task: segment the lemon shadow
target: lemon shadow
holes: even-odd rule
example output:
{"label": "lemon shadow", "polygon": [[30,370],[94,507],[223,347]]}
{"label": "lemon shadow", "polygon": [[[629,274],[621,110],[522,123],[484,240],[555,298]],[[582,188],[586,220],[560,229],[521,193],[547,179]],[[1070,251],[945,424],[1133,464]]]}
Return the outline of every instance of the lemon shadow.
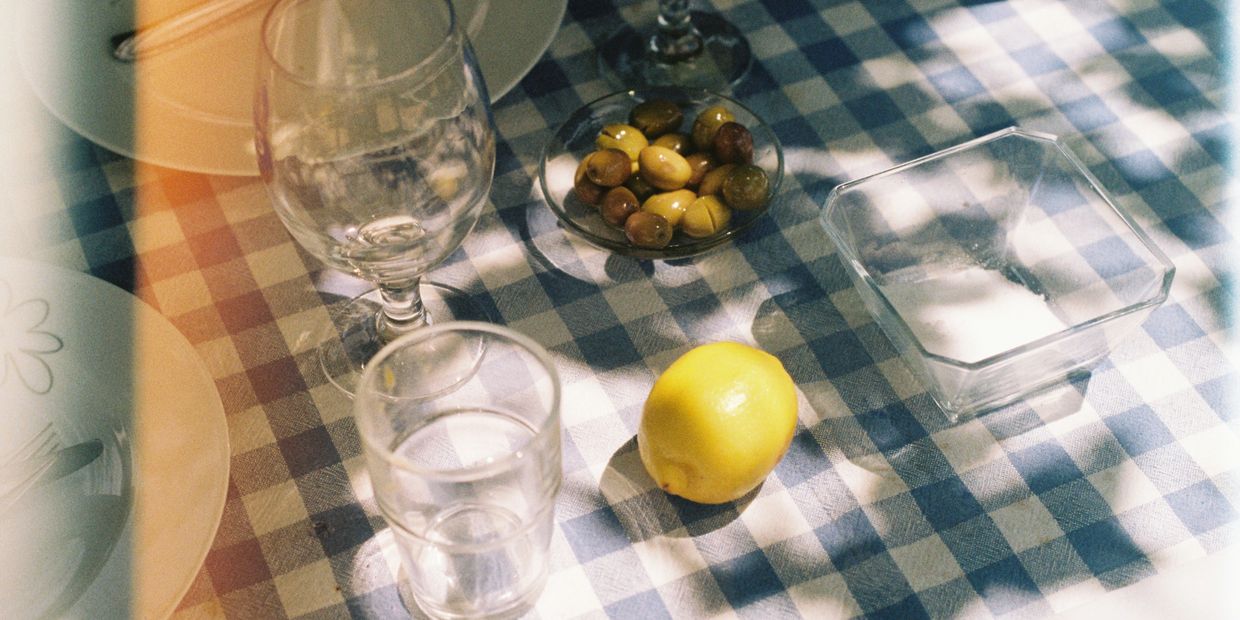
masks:
{"label": "lemon shadow", "polygon": [[714,505],[696,503],[662,491],[644,468],[637,450],[637,440],[634,436],[614,452],[599,481],[599,490],[611,506],[630,540],[637,542],[650,539],[660,535],[680,538],[701,536],[721,529],[733,523],[761,491],[762,484],[735,501]]}

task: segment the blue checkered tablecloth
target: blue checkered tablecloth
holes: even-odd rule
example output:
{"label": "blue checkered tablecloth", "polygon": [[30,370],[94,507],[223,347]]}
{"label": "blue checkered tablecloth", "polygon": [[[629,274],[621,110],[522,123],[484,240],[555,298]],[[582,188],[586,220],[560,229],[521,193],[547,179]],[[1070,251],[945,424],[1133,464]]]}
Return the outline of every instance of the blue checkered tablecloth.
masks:
{"label": "blue checkered tablecloth", "polygon": [[[621,21],[650,19],[654,3],[573,0],[547,53],[493,109],[500,139],[492,203],[462,248],[433,277],[469,291],[502,321],[550,349],[564,378],[564,477],[547,588],[532,615],[543,618],[853,617],[906,618],[1042,617],[1075,607],[1234,545],[1240,528],[1240,446],[1234,338],[1236,220],[1230,211],[1233,120],[1228,106],[1228,6],[1206,0],[965,1],[719,0],[708,6],[741,27],[756,53],[755,66],[733,94],[764,117],[783,142],[788,172],[775,209],[735,243],[697,258],[663,262],[636,261],[599,251],[566,233],[545,205],[536,179],[539,154],[551,131],[581,104],[614,90],[597,75],[593,51]],[[137,166],[66,131],[45,175],[3,176],[6,197],[37,197],[56,206],[16,218],[59,232],[31,253],[118,282],[154,305],[188,336],[217,380],[233,446],[228,499],[213,549],[177,612],[179,617],[281,618],[393,617],[402,613],[392,539],[376,508],[346,401],[321,377],[302,328],[324,319],[324,299],[358,288],[302,253],[282,230],[257,179],[206,176]],[[1088,376],[973,420],[949,424],[865,310],[817,219],[825,196],[837,184],[1012,125],[1059,136],[1177,265],[1171,298]],[[752,343],[779,357],[799,386],[799,426],[790,451],[759,491],[737,504],[704,507],[663,494],[643,471],[634,440],[644,398],[658,372],[695,344],[724,339]],[[159,208],[134,208],[139,189],[158,195]],[[169,234],[165,242],[133,242],[137,229]]]}

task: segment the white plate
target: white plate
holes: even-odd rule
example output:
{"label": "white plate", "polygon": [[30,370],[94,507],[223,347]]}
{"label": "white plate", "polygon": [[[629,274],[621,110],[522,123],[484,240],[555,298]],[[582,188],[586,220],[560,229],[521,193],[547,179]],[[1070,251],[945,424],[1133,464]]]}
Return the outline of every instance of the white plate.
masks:
{"label": "white plate", "polygon": [[[263,10],[252,11],[225,27],[215,28],[186,44],[134,64],[117,63],[110,55],[110,37],[133,27],[135,0],[20,0],[14,29],[23,68],[40,100],[66,125],[96,143],[124,155],[165,167],[209,174],[256,176],[251,107],[257,45]],[[473,42],[493,102],[506,93],[529,71],[556,36],[568,0],[458,0],[463,23],[478,32]],[[206,0],[171,0],[141,4],[140,23],[149,23]],[[135,112],[141,111],[141,123],[134,124]]]}
{"label": "white plate", "polygon": [[0,258],[0,363],[9,370],[0,375],[0,414],[0,463],[48,422],[53,425],[62,447],[99,438],[105,447],[100,457],[64,478],[37,488],[0,517],[0,556],[7,567],[18,566],[0,581],[0,617],[33,617],[49,612],[60,618],[160,618],[169,616],[192,583],[212,543],[224,508],[229,466],[228,433],[222,405],[212,379],[188,341],[163,316],[122,289],[82,273],[17,259]]}

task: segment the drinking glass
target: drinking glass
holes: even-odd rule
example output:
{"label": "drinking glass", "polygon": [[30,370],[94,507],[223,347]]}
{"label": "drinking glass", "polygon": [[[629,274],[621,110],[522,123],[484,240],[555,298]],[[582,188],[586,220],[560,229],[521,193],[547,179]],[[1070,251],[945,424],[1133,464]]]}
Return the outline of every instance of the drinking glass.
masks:
{"label": "drinking glass", "polygon": [[378,288],[334,309],[319,348],[320,361],[330,381],[350,394],[365,362],[385,344],[434,320],[485,319],[487,315],[463,293],[443,284],[423,282],[422,275],[457,249],[477,221],[491,187],[495,158],[495,142],[488,94],[473,53],[448,0],[279,0],[264,19],[254,113],[259,168],[280,219],[300,246],[329,266],[375,283]]}
{"label": "drinking glass", "polygon": [[713,91],[724,91],[736,84],[747,72],[752,62],[752,54],[747,41],[736,27],[718,14],[689,10],[690,0],[658,0],[657,27],[641,31],[627,25],[622,26],[599,47],[597,56],[600,74],[621,88],[642,88],[652,86],[674,86],[702,88]]}
{"label": "drinking glass", "polygon": [[547,352],[529,338],[502,326],[480,322],[451,322],[432,325],[402,336],[382,349],[365,369],[358,386],[353,413],[357,423],[378,506],[393,531],[412,598],[423,611],[436,618],[515,617],[531,608],[545,584],[555,499],[561,483],[560,383]]}

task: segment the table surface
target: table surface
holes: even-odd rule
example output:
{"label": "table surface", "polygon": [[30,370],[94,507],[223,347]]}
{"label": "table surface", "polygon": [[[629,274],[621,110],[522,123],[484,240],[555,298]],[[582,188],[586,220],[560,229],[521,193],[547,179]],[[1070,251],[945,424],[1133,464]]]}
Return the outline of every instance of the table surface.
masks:
{"label": "table surface", "polygon": [[[743,28],[757,59],[734,96],[765,117],[784,144],[788,171],[776,209],[734,244],[694,259],[649,263],[610,255],[577,241],[556,225],[536,181],[538,154],[553,128],[578,106],[611,90],[594,69],[594,47],[623,19],[648,19],[653,2],[572,2],[552,46],[520,84],[493,106],[500,145],[491,202],[465,245],[432,275],[476,295],[504,323],[536,339],[551,352],[564,378],[564,485],[557,507],[549,583],[533,615],[610,617],[1037,617],[1072,609],[1207,557],[1228,553],[1240,526],[1240,452],[1231,333],[1236,292],[1228,264],[1236,229],[1227,212],[1232,119],[1227,112],[1225,3],[1202,0],[1094,0],[1075,2],[720,0],[712,7]],[[375,506],[346,399],[321,377],[307,332],[326,317],[325,302],[365,286],[325,269],[290,241],[257,179],[198,175],[144,165],[108,152],[61,127],[52,148],[35,154],[7,144],[5,158],[24,172],[0,177],[9,251],[83,270],[132,290],[173,322],[193,344],[216,382],[226,412],[232,452],[227,502],[212,550],[176,614],[182,618],[391,617],[401,614],[391,537]],[[816,219],[827,192],[837,184],[1011,125],[1059,135],[1178,267],[1171,298],[1086,378],[961,424],[949,424],[864,310]],[[657,373],[691,346],[720,338],[751,343],[779,356],[799,386],[799,426],[790,451],[759,491],[737,504],[706,508],[656,490],[638,460],[634,439],[643,400]]]}

